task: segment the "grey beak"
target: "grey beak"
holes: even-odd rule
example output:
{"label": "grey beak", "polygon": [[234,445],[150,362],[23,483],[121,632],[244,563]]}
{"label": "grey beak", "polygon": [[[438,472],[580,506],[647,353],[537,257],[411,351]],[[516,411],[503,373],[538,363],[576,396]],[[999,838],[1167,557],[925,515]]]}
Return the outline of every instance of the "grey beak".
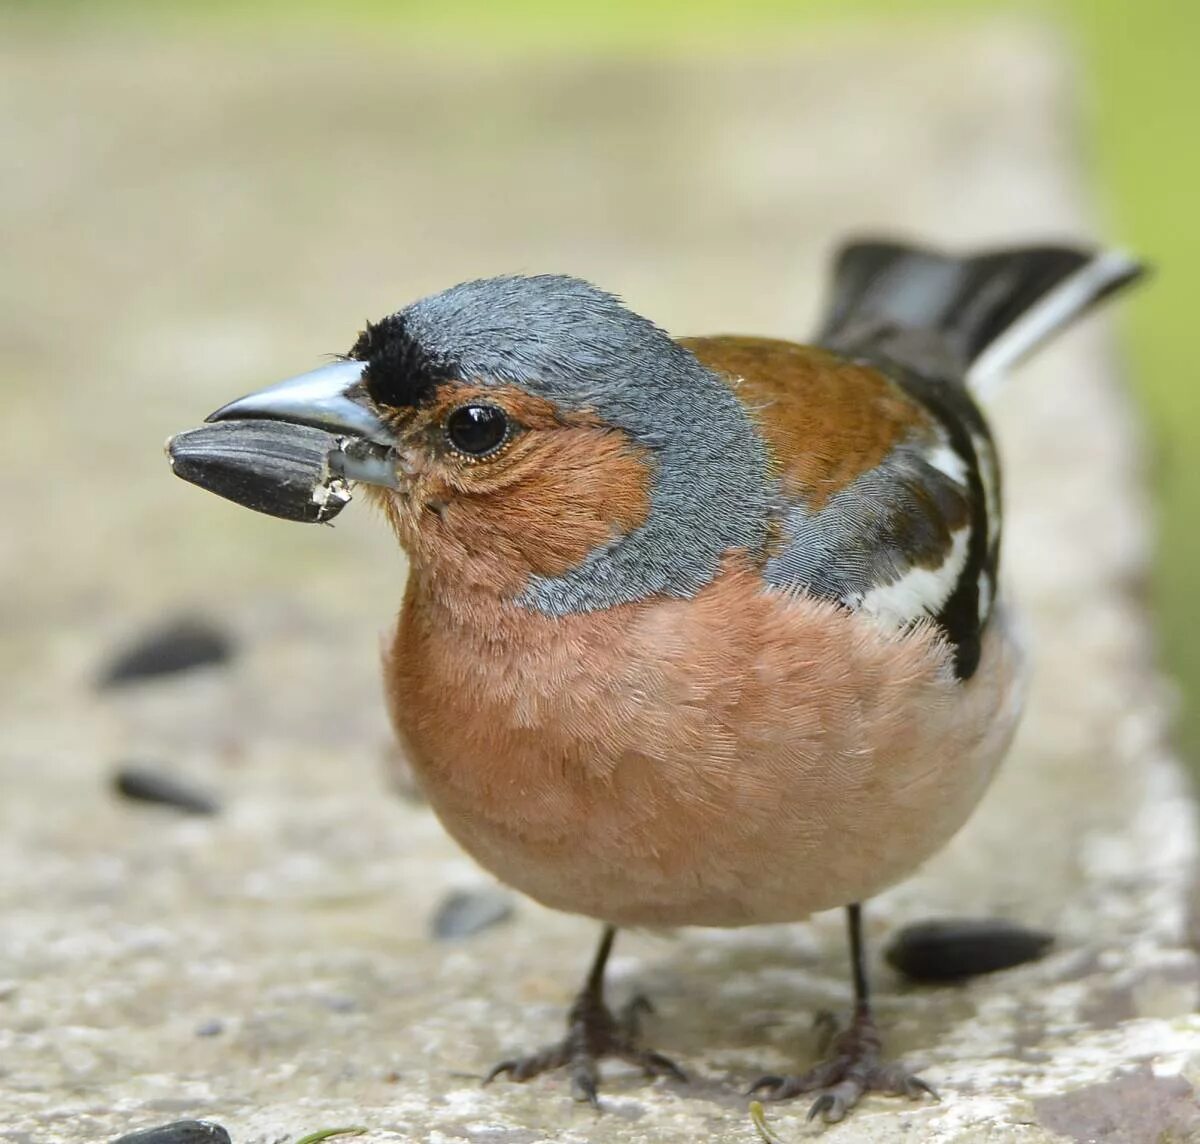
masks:
{"label": "grey beak", "polygon": [[239,420],[265,420],[314,427],[337,437],[347,438],[329,458],[332,470],[349,479],[392,487],[396,486],[396,465],[389,448],[396,443],[393,434],[369,407],[361,382],[365,364],[358,361],[338,361],[307,373],[288,379],[224,405],[206,418],[207,422]]}
{"label": "grey beak", "polygon": [[347,434],[386,446],[394,443],[393,435],[367,405],[361,383],[365,364],[357,361],[338,361],[286,380],[226,404],[205,418],[209,422],[244,419],[272,420],[310,426],[334,434]]}

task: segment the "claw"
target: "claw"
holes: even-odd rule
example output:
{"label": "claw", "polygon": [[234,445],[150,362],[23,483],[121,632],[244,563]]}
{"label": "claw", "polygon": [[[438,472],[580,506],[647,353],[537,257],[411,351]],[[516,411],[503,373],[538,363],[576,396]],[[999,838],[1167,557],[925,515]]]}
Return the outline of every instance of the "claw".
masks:
{"label": "claw", "polygon": [[598,1096],[597,1080],[593,1070],[584,1065],[576,1068],[571,1077],[572,1094],[577,1101],[589,1103],[596,1111],[600,1111]]}
{"label": "claw", "polygon": [[936,1102],[940,1102],[941,1098],[936,1090],[919,1076],[908,1074],[904,1080],[904,1094],[911,1099],[918,1099],[923,1096],[929,1096]]}
{"label": "claw", "polygon": [[643,1015],[653,1014],[655,1010],[649,999],[641,994],[637,994],[620,1010],[618,1023],[625,1037],[631,1041],[636,1041],[641,1033],[641,1019]]}
{"label": "claw", "polygon": [[510,1074],[514,1073],[519,1062],[514,1059],[510,1059],[499,1062],[491,1069],[482,1081],[482,1085],[486,1086],[490,1084],[498,1077],[504,1074]]}
{"label": "claw", "polygon": [[621,1054],[623,1059],[642,1068],[645,1075],[649,1077],[667,1076],[682,1083],[687,1083],[687,1076],[670,1058],[656,1051],[642,1050],[629,1054]]}
{"label": "claw", "polygon": [[810,1122],[824,1115],[826,1119],[841,1119],[840,1115],[832,1118],[829,1113],[837,1108],[840,1100],[828,1092],[820,1095],[813,1102],[806,1117],[806,1121]]}
{"label": "claw", "polygon": [[774,1092],[781,1088],[784,1084],[784,1076],[769,1074],[761,1077],[748,1088],[743,1095],[748,1096],[753,1096],[768,1089]]}

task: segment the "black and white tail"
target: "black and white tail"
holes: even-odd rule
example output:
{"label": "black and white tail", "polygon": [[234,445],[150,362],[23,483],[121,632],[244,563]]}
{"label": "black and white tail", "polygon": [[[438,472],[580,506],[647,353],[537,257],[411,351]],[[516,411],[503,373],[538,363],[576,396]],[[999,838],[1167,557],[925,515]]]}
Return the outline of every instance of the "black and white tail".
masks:
{"label": "black and white tail", "polygon": [[921,373],[962,378],[977,396],[988,396],[997,382],[1013,366],[1090,307],[1143,274],[1145,266],[1125,254],[1113,251],[1098,252],[1051,245],[998,249],[961,258],[889,241],[860,241],[843,246],[835,262],[832,304],[816,341],[845,354],[881,354]]}

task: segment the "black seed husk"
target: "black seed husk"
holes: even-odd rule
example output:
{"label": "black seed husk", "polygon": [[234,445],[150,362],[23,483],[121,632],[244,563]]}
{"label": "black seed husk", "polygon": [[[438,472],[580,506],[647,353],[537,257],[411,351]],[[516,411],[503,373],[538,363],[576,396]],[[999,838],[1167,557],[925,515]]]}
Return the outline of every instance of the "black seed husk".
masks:
{"label": "black seed husk", "polygon": [[169,620],[148,631],[125,648],[118,651],[100,671],[97,683],[102,688],[124,685],[163,675],[168,675],[198,668],[225,664],[233,657],[235,643],[230,636],[210,622],[195,617],[182,617]]}
{"label": "black seed husk", "polygon": [[216,815],[220,808],[216,800],[183,780],[169,773],[163,768],[133,763],[119,766],[113,777],[114,789],[125,798],[165,806],[195,815]]}
{"label": "black seed husk", "polygon": [[210,1121],[182,1120],[126,1134],[113,1140],[110,1144],[231,1144],[231,1139],[227,1130],[221,1126]]}
{"label": "black seed husk", "polygon": [[329,470],[329,455],[339,447],[336,437],[312,427],[267,420],[248,419],[217,422],[177,434],[167,444],[168,457],[176,476],[250,509],[282,519],[306,523],[324,523],[336,516],[351,498],[346,483]]}
{"label": "black seed husk", "polygon": [[896,970],[915,981],[934,982],[952,981],[1009,968],[1040,958],[1054,941],[1054,935],[1001,919],[987,918],[952,918],[926,921],[904,927],[892,938],[884,952],[885,959]]}
{"label": "black seed husk", "polygon": [[512,899],[506,892],[494,887],[486,887],[481,889],[454,891],[444,898],[433,915],[430,927],[434,938],[441,941],[460,940],[467,938],[510,919],[513,913]]}

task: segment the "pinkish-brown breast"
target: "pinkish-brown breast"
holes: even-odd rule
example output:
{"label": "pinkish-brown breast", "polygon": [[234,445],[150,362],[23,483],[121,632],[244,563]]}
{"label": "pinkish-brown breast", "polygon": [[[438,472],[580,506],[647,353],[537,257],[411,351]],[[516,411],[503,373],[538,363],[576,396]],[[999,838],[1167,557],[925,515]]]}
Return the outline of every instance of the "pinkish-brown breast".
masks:
{"label": "pinkish-brown breast", "polygon": [[496,876],[547,905],[625,925],[735,925],[799,919],[817,910],[865,898],[907,875],[957,831],[983,792],[1012,735],[1020,703],[1019,658],[1001,616],[988,630],[981,668],[966,684],[952,678],[945,645],[927,628],[887,634],[866,618],[810,598],[765,591],[753,570],[733,565],[692,600],[652,600],[586,615],[552,618],[481,598],[449,604],[414,575],[385,671],[392,717],[435,811],[458,842]]}

